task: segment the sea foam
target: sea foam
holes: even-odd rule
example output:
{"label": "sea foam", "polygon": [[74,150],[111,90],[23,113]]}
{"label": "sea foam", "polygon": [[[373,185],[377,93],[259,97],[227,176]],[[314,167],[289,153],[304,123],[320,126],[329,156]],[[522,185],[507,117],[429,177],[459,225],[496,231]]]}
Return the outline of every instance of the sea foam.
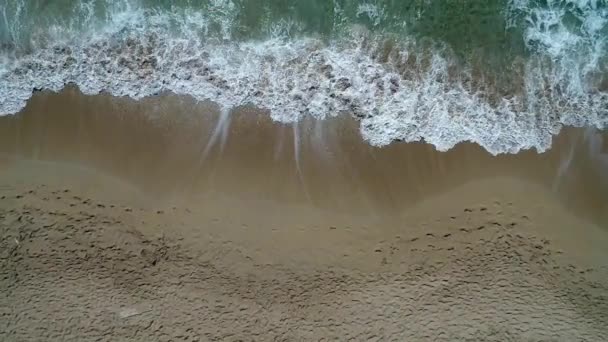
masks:
{"label": "sea foam", "polygon": [[[596,7],[593,1],[569,1],[580,23],[575,30],[567,26],[563,19],[566,14],[563,4],[553,1],[544,7],[535,7],[524,1],[512,1],[504,8],[512,23],[524,24],[524,40],[531,55],[519,62],[521,88],[496,98],[491,89],[475,86],[474,68],[456,61],[449,47],[439,44],[424,47],[413,38],[401,37],[387,49],[385,38],[359,27],[351,27],[346,35],[339,40],[289,35],[291,23],[281,22],[269,27],[270,36],[259,40],[237,40],[230,36],[236,10],[228,0],[216,0],[206,14],[194,10],[156,11],[123,5],[110,12],[104,22],[85,32],[57,33],[26,53],[4,53],[0,68],[0,115],[20,112],[36,89],[59,91],[67,84],[76,84],[84,94],[108,93],[137,99],[168,92],[216,102],[224,112],[241,105],[252,105],[268,110],[274,120],[286,123],[297,122],[307,115],[319,119],[340,115],[352,115],[360,121],[361,134],[371,145],[382,146],[395,141],[425,141],[444,151],[463,141],[475,142],[493,154],[512,153],[531,148],[543,151],[550,147],[552,137],[564,125],[605,127],[608,123],[608,96],[606,56],[607,12]],[[375,7],[362,6],[359,14],[374,20],[385,13]],[[210,37],[207,31],[218,28],[222,35]]]}

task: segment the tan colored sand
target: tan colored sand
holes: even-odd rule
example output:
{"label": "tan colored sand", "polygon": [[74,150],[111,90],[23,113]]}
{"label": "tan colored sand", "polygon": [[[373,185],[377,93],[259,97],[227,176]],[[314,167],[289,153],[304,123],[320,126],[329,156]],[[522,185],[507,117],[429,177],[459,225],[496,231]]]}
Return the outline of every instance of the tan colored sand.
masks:
{"label": "tan colored sand", "polygon": [[579,143],[576,157],[561,178],[554,175],[581,133],[576,131],[558,138],[555,150],[542,156],[531,153],[493,158],[472,145],[462,145],[449,153],[439,153],[422,144],[397,144],[383,150],[366,147],[348,122],[304,123],[299,128],[299,163],[295,163],[293,127],[272,124],[246,109],[236,116],[222,154],[213,149],[203,161],[195,159],[203,152],[211,123],[188,111],[213,109],[170,96],[140,103],[103,97],[85,97],[70,89],[59,95],[39,94],[19,117],[0,118],[0,312],[0,341],[194,341],[223,340],[567,341],[608,341],[608,235],[604,222],[606,205],[600,167],[584,154],[584,143]]}
{"label": "tan colored sand", "polygon": [[[568,249],[568,241],[553,242],[553,234],[538,228],[565,219],[583,229],[591,228],[568,215],[558,214],[549,221],[541,212],[521,206],[508,194],[495,196],[489,206],[457,205],[462,193],[486,186],[525,186],[518,181],[503,179],[467,185],[439,199],[451,203],[452,208],[435,209],[432,216],[423,214],[429,207],[404,213],[403,225],[343,224],[341,220],[312,210],[305,219],[290,215],[301,211],[278,203],[259,204],[256,209],[273,210],[290,217],[282,219],[285,225],[247,224],[251,214],[226,216],[219,212],[183,208],[126,206],[123,199],[102,201],[73,189],[40,184],[2,184],[0,223],[2,238],[1,273],[3,329],[0,338],[6,341],[45,340],[142,340],[317,340],[322,338],[344,340],[520,340],[601,341],[608,337],[608,305],[606,280],[608,269],[575,259],[571,253],[593,255],[589,250]],[[115,190],[125,185],[119,181],[80,169],[71,171],[80,181]],[[67,172],[70,167],[28,162],[12,167],[33,172]],[[225,198],[217,206],[229,206],[234,210],[247,208],[241,200]],[[561,208],[547,196],[546,209],[559,214]]]}

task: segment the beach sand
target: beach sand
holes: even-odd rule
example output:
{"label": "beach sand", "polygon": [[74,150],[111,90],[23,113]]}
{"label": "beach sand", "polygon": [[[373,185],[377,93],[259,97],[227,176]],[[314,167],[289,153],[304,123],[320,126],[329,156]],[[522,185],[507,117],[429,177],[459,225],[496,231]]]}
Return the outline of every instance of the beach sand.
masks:
{"label": "beach sand", "polygon": [[0,118],[0,341],[180,341],[244,340],[510,341],[608,341],[608,178],[605,161],[607,135],[583,129],[566,129],[554,140],[554,148],[541,155],[532,150],[513,155],[492,156],[474,144],[461,144],[445,153],[423,143],[396,143],[384,148],[371,147],[359,137],[356,123],[344,117],[289,125],[271,122],[266,113],[250,108],[239,108],[232,113],[230,123],[213,132],[218,118],[217,107],[170,94],[138,101],[104,95],[85,96],[72,87],[58,94],[38,92],[19,115]]}

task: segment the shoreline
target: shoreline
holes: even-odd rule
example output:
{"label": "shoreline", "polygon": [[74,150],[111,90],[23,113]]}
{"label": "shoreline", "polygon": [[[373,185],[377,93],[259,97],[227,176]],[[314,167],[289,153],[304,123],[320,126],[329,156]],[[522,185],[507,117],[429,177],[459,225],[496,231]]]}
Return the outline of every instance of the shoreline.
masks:
{"label": "shoreline", "polygon": [[[589,217],[596,223],[608,226],[605,196],[608,192],[608,179],[603,175],[608,169],[608,134],[591,129],[564,128],[554,139],[551,150],[541,153],[529,150],[513,154],[492,155],[475,143],[461,143],[447,152],[441,152],[425,142],[407,143],[396,142],[384,147],[373,147],[362,139],[355,120],[346,116],[321,121],[308,119],[294,125],[273,122],[265,112],[249,107],[237,108],[228,116],[224,126],[219,124],[220,112],[212,103],[199,103],[190,98],[167,94],[138,101],[106,95],[83,96],[76,88],[70,87],[59,93],[38,92],[24,110],[17,115],[0,117],[0,153],[17,158],[69,162],[88,166],[128,181],[149,193],[161,196],[191,196],[208,191],[229,192],[308,204],[333,210],[357,211],[364,208],[396,213],[430,194],[436,194],[478,178],[503,176],[519,178],[542,186],[552,191],[580,216]],[[344,205],[337,203],[345,197],[349,203]],[[379,205],[369,208],[369,202]]]}

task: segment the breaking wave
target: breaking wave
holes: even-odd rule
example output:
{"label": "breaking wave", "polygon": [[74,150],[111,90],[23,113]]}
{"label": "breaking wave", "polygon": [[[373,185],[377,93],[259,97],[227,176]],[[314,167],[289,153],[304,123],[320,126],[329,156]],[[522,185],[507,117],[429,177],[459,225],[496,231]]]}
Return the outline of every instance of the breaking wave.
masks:
{"label": "breaking wave", "polygon": [[[499,1],[502,33],[493,33],[499,42],[486,42],[480,32],[462,33],[462,45],[449,36],[450,27],[428,31],[439,25],[421,26],[422,19],[391,15],[396,11],[379,1],[332,1],[330,24],[310,25],[315,13],[306,20],[293,14],[305,10],[296,8],[288,15],[276,16],[269,8],[252,17],[245,1],[190,1],[163,7],[153,1],[95,1],[68,8],[46,8],[63,14],[46,21],[33,15],[45,2],[36,1],[36,5],[24,0],[13,5],[0,5],[0,114],[14,114],[23,108],[35,89],[59,91],[67,84],[75,84],[86,94],[108,93],[137,99],[168,92],[216,102],[224,111],[243,105],[253,105],[268,110],[274,120],[290,123],[311,115],[319,120],[336,115],[351,115],[359,120],[362,136],[371,144],[381,146],[396,141],[425,141],[444,151],[463,141],[477,142],[491,153],[515,153],[523,149],[537,148],[540,152],[550,148],[552,136],[564,125],[604,127],[608,124],[608,8],[605,2],[588,0]],[[480,15],[479,25],[484,25],[484,16]],[[450,9],[433,9],[441,14]],[[420,10],[421,17],[432,15]]]}

